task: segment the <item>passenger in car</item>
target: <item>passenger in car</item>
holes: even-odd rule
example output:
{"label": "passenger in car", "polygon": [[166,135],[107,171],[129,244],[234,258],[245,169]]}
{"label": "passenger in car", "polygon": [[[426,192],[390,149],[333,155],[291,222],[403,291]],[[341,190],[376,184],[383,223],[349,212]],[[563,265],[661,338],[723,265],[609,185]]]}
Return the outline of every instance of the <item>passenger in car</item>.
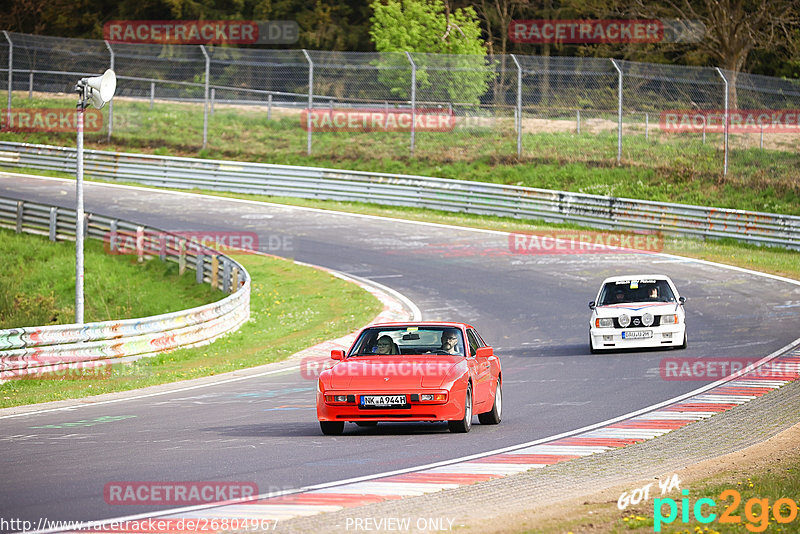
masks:
{"label": "passenger in car", "polygon": [[387,335],[382,335],[377,341],[377,354],[390,355],[399,354],[398,346],[396,345],[391,337]]}

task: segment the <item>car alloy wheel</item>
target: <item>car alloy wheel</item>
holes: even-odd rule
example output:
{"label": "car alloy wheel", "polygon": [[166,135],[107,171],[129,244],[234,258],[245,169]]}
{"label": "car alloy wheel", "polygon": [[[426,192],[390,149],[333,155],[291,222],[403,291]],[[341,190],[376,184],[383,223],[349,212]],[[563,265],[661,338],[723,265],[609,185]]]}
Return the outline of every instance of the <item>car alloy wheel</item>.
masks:
{"label": "car alloy wheel", "polygon": [[472,389],[471,384],[468,384],[465,397],[464,419],[454,421],[448,421],[449,431],[456,433],[466,433],[470,431],[472,424]]}
{"label": "car alloy wheel", "polygon": [[502,414],[502,382],[498,379],[493,407],[490,411],[478,415],[479,422],[482,424],[496,424],[500,423]]}

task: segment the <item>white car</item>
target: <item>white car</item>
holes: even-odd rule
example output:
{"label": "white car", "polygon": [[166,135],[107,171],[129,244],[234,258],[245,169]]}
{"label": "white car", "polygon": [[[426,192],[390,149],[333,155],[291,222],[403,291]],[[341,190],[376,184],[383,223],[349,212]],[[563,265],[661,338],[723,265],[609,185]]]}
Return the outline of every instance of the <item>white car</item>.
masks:
{"label": "white car", "polygon": [[680,295],[671,279],[664,275],[613,276],[604,280],[595,300],[588,303],[591,310],[589,341],[590,352],[594,354],[602,350],[654,347],[667,347],[686,348],[687,342],[684,305],[686,299]]}

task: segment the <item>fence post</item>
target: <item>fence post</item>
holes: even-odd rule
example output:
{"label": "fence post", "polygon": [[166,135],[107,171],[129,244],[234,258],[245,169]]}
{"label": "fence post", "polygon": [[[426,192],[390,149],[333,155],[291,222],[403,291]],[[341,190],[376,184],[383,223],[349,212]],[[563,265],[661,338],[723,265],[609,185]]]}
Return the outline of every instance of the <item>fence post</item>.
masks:
{"label": "fence post", "polygon": [[109,249],[112,253],[116,251],[117,247],[117,232],[118,222],[116,219],[111,221],[110,225],[109,238]]}
{"label": "fence post", "polygon": [[155,82],[150,81],[150,108],[152,111],[154,103],[155,87]]}
{"label": "fence post", "polygon": [[724,155],[723,176],[727,176],[728,164],[728,148],[729,126],[729,86],[727,78],[724,75],[720,68],[716,67],[717,72],[724,82]]}
{"label": "fence post", "polygon": [[312,147],[311,115],[313,107],[313,63],[307,51],[304,48],[302,51],[305,56],[309,66],[308,85],[308,104],[306,113],[307,119],[306,123],[307,135],[307,155],[311,155]]}
{"label": "fence post", "polygon": [[219,269],[219,256],[215,254],[211,256],[211,280],[210,284],[213,289],[218,289]]}
{"label": "fence post", "polygon": [[231,274],[231,262],[229,261],[223,256],[222,259],[223,266],[222,285],[223,285],[222,290],[226,293],[230,293],[231,281],[230,282]]}
{"label": "fence post", "polygon": [[160,242],[159,243],[159,257],[162,262],[166,261],[167,237],[164,232],[160,232],[159,235]]}
{"label": "fence post", "polygon": [[580,110],[579,107],[576,111],[576,126],[577,124],[576,133],[578,135],[580,135],[580,129],[581,121],[580,114]]}
{"label": "fence post", "polygon": [[[113,99],[108,102],[108,122],[107,141],[110,142],[111,140],[113,129],[113,108],[114,104]],[[113,50],[108,40],[104,40],[106,46],[110,54],[110,64],[109,68],[113,71],[115,68],[115,55]]]}
{"label": "fence post", "polygon": [[196,283],[202,284],[204,279],[204,254],[200,251],[198,251],[195,258],[196,276]]}
{"label": "fence post", "polygon": [[16,224],[16,233],[22,233],[23,221],[24,202],[20,200],[21,201],[17,201]]}
{"label": "fence post", "polygon": [[186,238],[179,238],[178,255],[179,275],[183,275],[185,271],[186,267]]}
{"label": "fence post", "polygon": [[270,93],[268,96],[268,110],[267,121],[271,120],[272,106],[273,95]]}
{"label": "fence post", "polygon": [[32,100],[33,87],[34,81],[34,72],[31,70],[29,73],[29,100]]}
{"label": "fence post", "polygon": [[141,226],[137,226],[136,231],[136,241],[135,239],[136,247],[137,260],[140,264],[144,262],[144,241],[145,237],[144,232],[144,228]]}
{"label": "fence post", "polygon": [[517,68],[517,101],[516,105],[517,125],[517,155],[519,159],[521,156],[521,150],[522,146],[521,142],[522,132],[522,71],[521,66],[514,54],[510,54]]}
{"label": "fence post", "polygon": [[49,213],[49,240],[55,242],[57,237],[57,207],[51,207]]}
{"label": "fence post", "polygon": [[411,110],[412,118],[410,144],[410,153],[413,157],[415,148],[415,131],[416,109],[416,65],[408,50],[405,54],[412,68],[411,85]]}
{"label": "fence post", "polygon": [[210,67],[210,58],[206,50],[204,45],[199,45],[205,58],[204,102],[204,112],[203,135],[203,140],[202,147],[204,150],[207,146],[208,123],[209,101],[209,89]]}
{"label": "fence post", "polygon": [[611,61],[618,74],[618,143],[617,164],[621,163],[622,137],[622,115],[623,93],[623,74],[621,70],[614,59],[612,57]]}
{"label": "fence post", "polygon": [[9,44],[8,61],[8,91],[7,108],[8,118],[9,120],[5,123],[10,125],[10,121],[12,101],[13,72],[13,43],[7,31],[4,30],[3,33],[6,39]]}

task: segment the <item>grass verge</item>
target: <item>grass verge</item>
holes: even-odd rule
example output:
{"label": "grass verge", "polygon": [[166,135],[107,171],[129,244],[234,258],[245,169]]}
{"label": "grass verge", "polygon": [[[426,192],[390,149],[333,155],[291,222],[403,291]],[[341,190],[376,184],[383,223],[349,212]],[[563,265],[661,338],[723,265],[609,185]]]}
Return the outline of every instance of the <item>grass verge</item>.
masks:
{"label": "grass verge", "polygon": [[[732,137],[728,176],[723,176],[720,134],[710,134],[705,144],[699,134],[665,134],[654,128],[647,139],[638,124],[624,125],[622,164],[617,164],[616,129],[577,134],[572,131],[541,131],[548,126],[526,128],[522,137],[523,157],[517,158],[514,125],[497,118],[485,127],[458,128],[451,132],[417,132],[414,158],[410,156],[408,132],[314,132],[312,140],[312,156],[306,154],[306,136],[297,110],[276,110],[269,121],[264,107],[217,106],[208,123],[208,148],[201,149],[203,134],[202,104],[157,102],[150,110],[148,102],[115,98],[114,135],[111,143],[106,142],[106,133],[86,133],[86,147],[105,150],[327,167],[472,180],[643,199],[800,215],[800,184],[795,177],[800,158],[796,139],[788,135],[786,142],[771,142],[772,149],[743,146]],[[75,146],[75,132],[51,133],[0,132],[0,140]],[[74,97],[39,96],[31,102],[16,94],[12,106],[20,108],[53,107],[74,108]]]}
{"label": "grass verge", "polygon": [[[107,377],[88,379],[72,379],[50,380],[45,379],[13,380],[0,385],[0,408],[115,392],[223,373],[281,360],[302,349],[324,340],[341,336],[368,323],[382,309],[377,300],[357,286],[334,277],[317,269],[301,266],[284,259],[253,255],[240,255],[235,257],[249,272],[252,278],[251,319],[236,332],[225,336],[212,344],[149,357],[127,364],[115,363]],[[187,307],[178,292],[173,296],[180,309]],[[172,284],[163,293],[172,293]]]}
{"label": "grass verge", "polygon": [[[85,241],[84,256],[85,322],[91,322],[151,316],[199,306],[224,298],[224,294],[206,284],[196,284],[193,272],[188,271],[180,276],[176,264],[154,260],[138,263],[136,257],[105,254],[101,241],[90,239]],[[0,229],[0,252],[5,266],[0,272],[0,329],[73,323],[75,315],[75,242],[50,242],[46,237],[15,233],[10,230]]]}

